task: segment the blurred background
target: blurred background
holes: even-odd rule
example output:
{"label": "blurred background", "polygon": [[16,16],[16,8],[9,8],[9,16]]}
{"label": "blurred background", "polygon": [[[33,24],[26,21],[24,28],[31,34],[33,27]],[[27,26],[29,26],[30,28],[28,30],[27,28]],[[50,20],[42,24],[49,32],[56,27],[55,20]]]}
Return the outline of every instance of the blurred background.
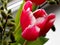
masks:
{"label": "blurred background", "polygon": [[[44,8],[48,14],[51,13],[55,13],[56,15],[56,20],[54,24],[56,28],[56,31],[54,33],[50,28],[50,31],[48,32],[46,37],[50,39],[49,40],[46,44],[45,42],[45,45],[60,45],[60,5],[50,5],[48,4],[43,7],[41,8]],[[13,13],[13,15],[15,15],[19,7],[22,2],[21,0],[11,0],[8,5],[8,9],[11,9]]]}

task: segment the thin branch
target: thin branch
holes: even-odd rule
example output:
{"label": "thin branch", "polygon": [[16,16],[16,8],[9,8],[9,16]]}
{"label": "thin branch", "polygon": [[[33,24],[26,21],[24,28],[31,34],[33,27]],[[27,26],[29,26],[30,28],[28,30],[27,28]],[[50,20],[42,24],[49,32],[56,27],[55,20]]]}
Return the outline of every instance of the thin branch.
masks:
{"label": "thin branch", "polygon": [[26,45],[27,41],[26,39],[23,44],[24,45]]}

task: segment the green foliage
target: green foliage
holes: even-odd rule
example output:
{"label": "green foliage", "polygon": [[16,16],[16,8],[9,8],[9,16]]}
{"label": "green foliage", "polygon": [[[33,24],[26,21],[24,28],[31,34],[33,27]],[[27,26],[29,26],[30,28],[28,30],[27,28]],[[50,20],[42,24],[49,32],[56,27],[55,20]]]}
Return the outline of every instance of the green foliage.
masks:
{"label": "green foliage", "polygon": [[34,41],[27,41],[26,45],[44,45],[48,40],[48,38],[41,37],[36,40]]}
{"label": "green foliage", "polygon": [[18,43],[23,44],[25,40],[22,38],[21,33],[21,31],[22,33],[21,28],[18,28],[16,32],[17,33],[13,33],[15,34],[15,38],[17,42]]}
{"label": "green foliage", "polygon": [[[0,6],[0,15],[1,13],[0,18],[0,31],[1,29],[0,34],[0,42],[1,44],[0,45],[9,45],[9,42],[12,42],[10,43],[15,42],[15,38],[13,34],[13,30],[15,30],[15,22],[13,22],[14,20],[15,19],[11,16],[12,14],[11,9],[9,10],[8,11],[7,6],[8,0],[1,0],[2,6]],[[13,21],[11,21],[12,19]],[[9,21],[10,21],[10,22],[9,23]]]}
{"label": "green foliage", "polygon": [[16,30],[14,32],[15,37],[16,41],[16,43],[14,44],[23,45],[24,41],[26,41],[22,38],[21,34],[22,30],[20,26],[20,22],[18,21],[20,21],[20,17],[23,7],[23,6],[25,2],[23,0],[23,2],[20,6],[20,7],[17,12],[15,19],[16,26]]}

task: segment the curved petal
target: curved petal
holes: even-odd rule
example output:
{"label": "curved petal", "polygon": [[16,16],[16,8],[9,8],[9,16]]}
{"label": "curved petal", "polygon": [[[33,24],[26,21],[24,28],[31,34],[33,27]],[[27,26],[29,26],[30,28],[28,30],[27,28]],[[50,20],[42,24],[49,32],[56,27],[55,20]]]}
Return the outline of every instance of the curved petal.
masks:
{"label": "curved petal", "polygon": [[27,26],[28,28],[28,25],[33,24],[34,25],[36,21],[36,20],[31,11],[30,12],[30,8],[29,7],[26,11],[24,10],[23,9],[20,19],[20,21],[22,28],[23,31]]}
{"label": "curved petal", "polygon": [[32,12],[32,2],[31,1],[27,1],[24,6],[24,8],[26,11],[29,7]]}
{"label": "curved petal", "polygon": [[55,20],[55,14],[52,13],[48,15],[46,19],[46,22],[44,26],[41,30],[40,32],[40,36],[46,34],[53,25],[53,24]]}
{"label": "curved petal", "polygon": [[52,14],[49,14],[47,18],[48,20],[49,21],[53,19],[55,19],[55,17],[56,17],[54,13],[50,13]]}
{"label": "curved petal", "polygon": [[46,21],[44,17],[39,17],[41,18],[37,18],[36,23],[37,26],[41,28],[43,28],[46,23]]}
{"label": "curved petal", "polygon": [[30,41],[36,40],[39,35],[40,28],[36,26],[29,25],[22,33],[22,37],[27,40]]}
{"label": "curved petal", "polygon": [[23,30],[31,23],[31,20],[28,13],[30,12],[28,11],[23,10],[20,18],[20,23],[22,27],[22,31]]}
{"label": "curved petal", "polygon": [[45,17],[47,14],[44,9],[37,9],[34,13],[33,11],[33,15],[37,18],[41,17]]}

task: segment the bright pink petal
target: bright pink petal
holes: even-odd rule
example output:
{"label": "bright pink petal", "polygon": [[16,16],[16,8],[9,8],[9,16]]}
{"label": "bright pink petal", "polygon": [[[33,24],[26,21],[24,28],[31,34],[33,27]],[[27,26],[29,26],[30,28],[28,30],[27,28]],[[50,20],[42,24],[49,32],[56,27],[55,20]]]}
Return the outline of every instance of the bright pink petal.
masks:
{"label": "bright pink petal", "polygon": [[24,6],[24,8],[26,11],[29,7],[31,11],[32,9],[32,2],[31,1],[27,1]]}
{"label": "bright pink petal", "polygon": [[29,25],[22,33],[22,37],[27,40],[30,41],[36,40],[39,35],[40,28],[36,26]]}
{"label": "bright pink petal", "polygon": [[33,11],[33,15],[37,18],[41,17],[45,17],[47,14],[44,9],[37,9],[34,13]]}
{"label": "bright pink petal", "polygon": [[46,22],[45,18],[43,17],[39,17],[38,19],[37,17],[36,24],[37,26],[41,28],[43,28],[45,26]]}
{"label": "bright pink petal", "polygon": [[49,17],[46,18],[46,23],[43,28],[42,28],[40,32],[40,36],[46,34],[53,25],[53,24],[55,20],[55,14],[51,14],[47,16]]}
{"label": "bright pink petal", "polygon": [[29,8],[25,11],[24,9],[22,12],[20,19],[20,23],[22,27],[22,31],[23,30],[27,27],[29,27],[27,26],[31,24],[34,25],[36,21],[36,20],[31,11],[30,12],[30,8]]}
{"label": "bright pink petal", "polygon": [[30,24],[31,24],[31,20],[29,16],[29,12],[24,10],[23,9],[20,19],[20,23],[22,27],[22,31],[23,30]]}
{"label": "bright pink petal", "polygon": [[54,17],[56,17],[54,13],[52,13],[48,15],[48,21],[54,19],[56,18]]}

